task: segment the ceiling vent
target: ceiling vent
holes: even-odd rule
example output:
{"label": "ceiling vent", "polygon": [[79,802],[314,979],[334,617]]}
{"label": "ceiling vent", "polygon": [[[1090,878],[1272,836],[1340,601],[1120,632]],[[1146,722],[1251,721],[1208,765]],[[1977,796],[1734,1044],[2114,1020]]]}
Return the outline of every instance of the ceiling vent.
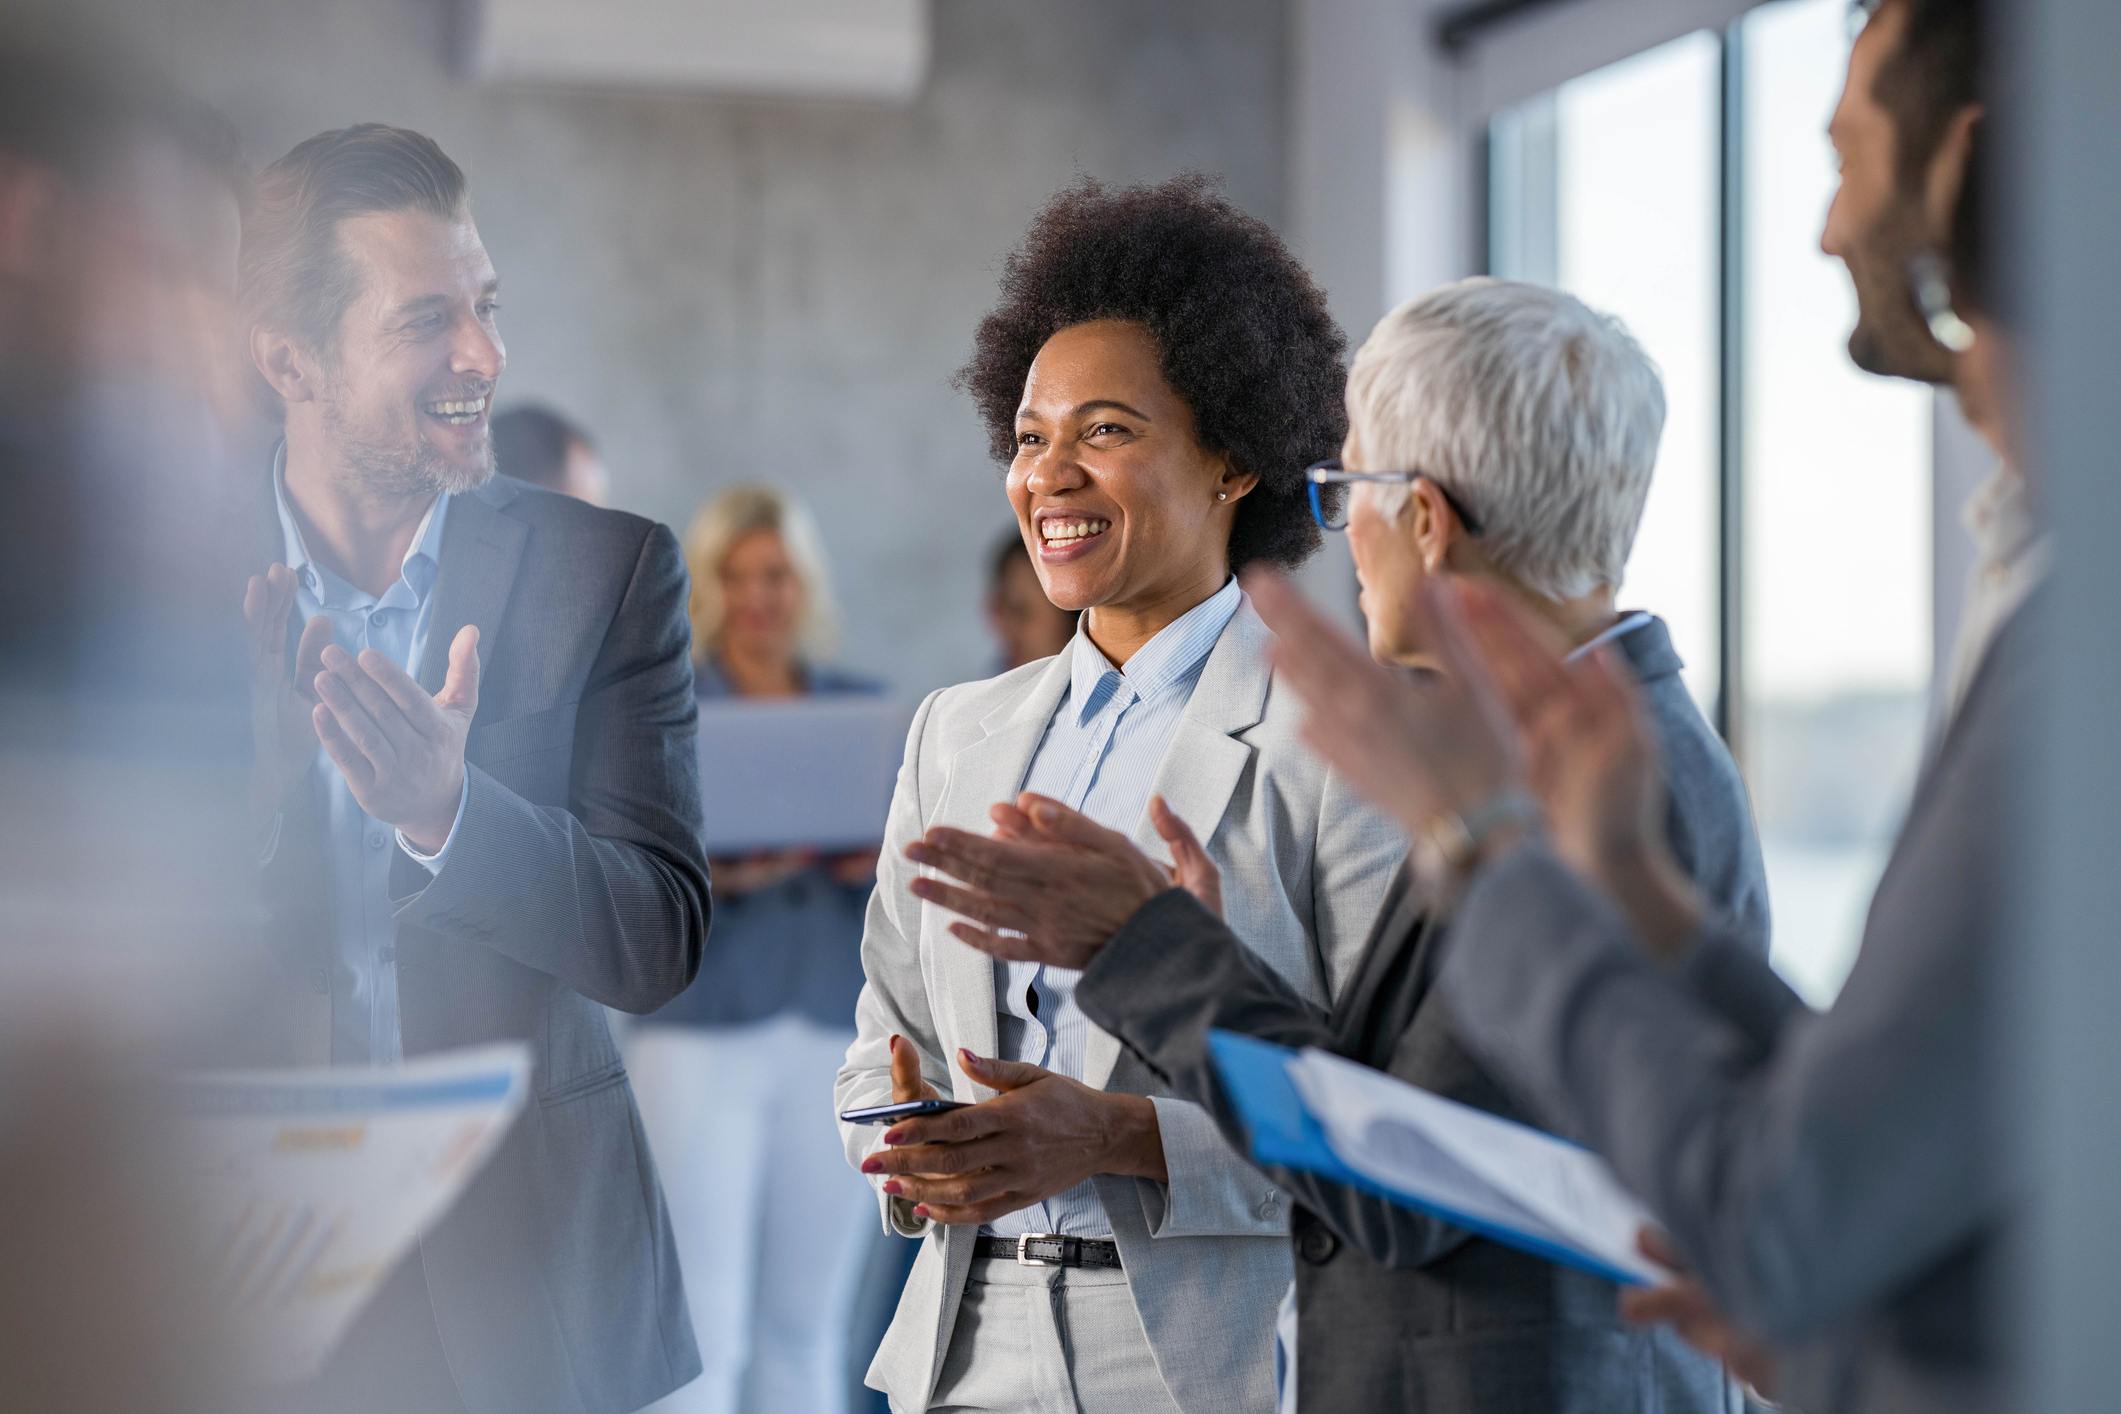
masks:
{"label": "ceiling vent", "polygon": [[472,75],[490,82],[593,88],[893,103],[909,102],[926,77],[931,47],[928,0],[467,0],[463,49]]}

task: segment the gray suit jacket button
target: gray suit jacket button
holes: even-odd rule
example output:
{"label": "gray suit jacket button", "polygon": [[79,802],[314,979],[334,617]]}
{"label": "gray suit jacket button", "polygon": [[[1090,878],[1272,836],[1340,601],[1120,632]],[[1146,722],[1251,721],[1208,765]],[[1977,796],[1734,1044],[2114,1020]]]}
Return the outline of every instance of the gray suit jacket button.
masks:
{"label": "gray suit jacket button", "polygon": [[1339,1242],[1334,1234],[1322,1227],[1310,1226],[1302,1233],[1297,1242],[1297,1251],[1302,1260],[1313,1265],[1321,1265],[1331,1259],[1338,1250]]}

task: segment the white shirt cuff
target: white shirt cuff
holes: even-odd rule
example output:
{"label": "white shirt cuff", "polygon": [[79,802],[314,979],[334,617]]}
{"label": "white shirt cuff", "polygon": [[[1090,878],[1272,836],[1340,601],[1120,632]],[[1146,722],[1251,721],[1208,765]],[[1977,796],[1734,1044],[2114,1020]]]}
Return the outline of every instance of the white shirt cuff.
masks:
{"label": "white shirt cuff", "polygon": [[460,793],[458,808],[442,846],[432,855],[425,854],[412,844],[401,830],[395,832],[397,846],[426,869],[432,875],[438,875],[446,863],[446,859],[462,823],[468,798],[469,775],[467,771]]}

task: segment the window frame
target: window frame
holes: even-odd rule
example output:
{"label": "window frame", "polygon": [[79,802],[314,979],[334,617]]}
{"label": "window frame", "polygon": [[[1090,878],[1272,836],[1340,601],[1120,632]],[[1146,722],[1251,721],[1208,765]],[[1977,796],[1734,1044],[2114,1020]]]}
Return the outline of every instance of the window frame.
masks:
{"label": "window frame", "polygon": [[[1742,768],[1746,766],[1746,530],[1748,376],[1744,334],[1746,287],[1746,196],[1749,174],[1745,116],[1746,14],[1768,0],[1710,0],[1692,7],[1721,21],[1658,27],[1649,46],[1581,65],[1560,83],[1692,33],[1711,33],[1719,54],[1716,294],[1717,469],[1715,478],[1717,553],[1715,618],[1718,630],[1710,719]],[[1476,184],[1472,250],[1479,273],[1493,274],[1497,266],[1494,169],[1497,153],[1493,133],[1503,107],[1474,113],[1471,136]],[[1552,12],[1577,17],[1609,7],[1595,0],[1527,0],[1516,6],[1538,17]],[[1551,145],[1543,155],[1549,163],[1556,159]],[[1537,91],[1518,100],[1527,103],[1541,96]]]}

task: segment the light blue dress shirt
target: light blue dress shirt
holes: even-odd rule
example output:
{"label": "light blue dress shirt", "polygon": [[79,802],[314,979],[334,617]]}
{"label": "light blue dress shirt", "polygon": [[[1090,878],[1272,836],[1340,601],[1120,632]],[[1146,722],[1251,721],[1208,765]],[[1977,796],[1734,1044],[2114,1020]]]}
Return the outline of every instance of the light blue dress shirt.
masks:
{"label": "light blue dress shirt", "polygon": [[[1031,760],[1022,788],[1058,799],[1105,826],[1131,834],[1146,811],[1154,781],[1210,653],[1240,605],[1241,593],[1235,580],[1173,622],[1136,651],[1123,671],[1114,667],[1080,627],[1073,641],[1070,682]],[[1073,999],[1079,971],[1010,961],[995,965],[1000,1056],[1082,1079],[1089,1022]],[[1091,1181],[995,1221],[988,1230],[1003,1237],[1042,1232],[1108,1238],[1112,1230]]]}
{"label": "light blue dress shirt", "polygon": [[[437,855],[423,856],[391,828],[363,812],[338,768],[320,746],[312,773],[312,788],[323,829],[333,961],[331,969],[331,1059],[334,1064],[392,1064],[402,1059],[395,928],[389,882],[394,852],[399,848],[437,874],[455,837],[455,826]],[[274,487],[286,561],[296,580],[296,612],[302,622],[321,613],[330,621],[334,640],[350,654],[373,648],[416,674],[430,635],[448,495],[437,495],[402,562],[400,576],[379,599],[359,589],[310,557],[284,490],[284,443],[275,456]]]}

